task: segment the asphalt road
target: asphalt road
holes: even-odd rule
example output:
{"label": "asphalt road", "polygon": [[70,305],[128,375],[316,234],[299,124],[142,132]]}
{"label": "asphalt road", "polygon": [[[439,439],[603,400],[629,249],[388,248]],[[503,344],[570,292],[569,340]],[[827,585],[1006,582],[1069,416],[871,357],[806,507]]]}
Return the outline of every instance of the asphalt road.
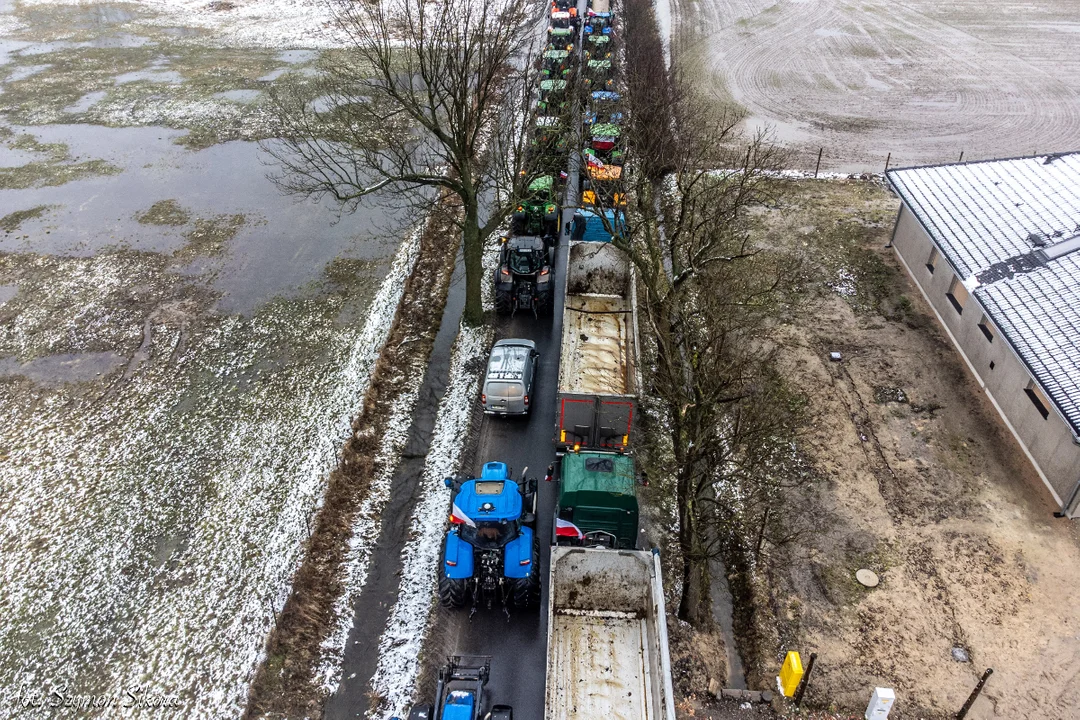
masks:
{"label": "asphalt road", "polygon": [[[542,598],[539,610],[528,613],[513,610],[509,620],[499,608],[490,611],[480,610],[470,618],[467,609],[454,613],[437,613],[436,621],[448,622],[449,645],[456,653],[491,656],[491,675],[487,687],[486,704],[508,704],[514,707],[514,720],[544,720],[547,637],[548,577],[552,518],[556,498],[554,483],[544,483],[547,466],[555,461],[554,443],[556,400],[560,356],[566,255],[568,251],[570,223],[580,196],[578,184],[579,155],[573,152],[569,160],[569,177],[563,204],[562,232],[554,260],[556,288],[553,315],[535,318],[529,313],[519,313],[515,317],[502,319],[496,327],[496,339],[515,337],[533,339],[541,356],[538,377],[534,388],[531,416],[524,420],[483,416],[473,473],[478,474],[484,462],[496,460],[509,464],[518,475],[528,466],[528,476],[538,479],[538,500],[536,530],[540,539],[541,555]],[[585,17],[586,1],[578,0],[578,15]],[[580,107],[572,115],[580,117]]]}

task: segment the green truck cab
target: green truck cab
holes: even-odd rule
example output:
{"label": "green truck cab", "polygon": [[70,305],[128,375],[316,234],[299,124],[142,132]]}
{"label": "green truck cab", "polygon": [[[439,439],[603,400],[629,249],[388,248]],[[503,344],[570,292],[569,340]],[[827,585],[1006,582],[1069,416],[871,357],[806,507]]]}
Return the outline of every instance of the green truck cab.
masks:
{"label": "green truck cab", "polygon": [[558,502],[556,510],[554,537],[556,544],[592,547],[599,546],[617,549],[635,549],[637,544],[639,515],[633,457],[624,454],[603,452],[582,451],[563,453],[559,468]]}

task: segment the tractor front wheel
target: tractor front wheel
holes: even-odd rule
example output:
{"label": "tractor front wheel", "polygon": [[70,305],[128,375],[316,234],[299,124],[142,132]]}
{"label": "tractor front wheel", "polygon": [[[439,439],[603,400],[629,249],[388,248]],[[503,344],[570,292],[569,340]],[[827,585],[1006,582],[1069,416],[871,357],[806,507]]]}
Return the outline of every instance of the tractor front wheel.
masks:
{"label": "tractor front wheel", "polygon": [[458,608],[462,607],[466,604],[468,597],[467,586],[468,580],[464,578],[450,578],[446,576],[445,571],[441,571],[438,586],[438,592],[440,603],[443,607],[452,608]]}

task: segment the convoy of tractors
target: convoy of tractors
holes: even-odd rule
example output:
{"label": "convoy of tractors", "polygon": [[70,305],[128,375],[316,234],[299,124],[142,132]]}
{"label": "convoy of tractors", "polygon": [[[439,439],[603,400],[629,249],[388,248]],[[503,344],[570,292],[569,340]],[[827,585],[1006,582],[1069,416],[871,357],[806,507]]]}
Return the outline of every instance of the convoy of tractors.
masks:
{"label": "convoy of tractors", "polygon": [[[554,434],[554,460],[546,478],[557,483],[551,528],[538,528],[536,480],[491,457],[477,478],[446,478],[452,500],[438,576],[438,598],[445,608],[469,607],[471,611],[536,612],[541,602],[541,537],[550,543],[545,717],[551,720],[632,717],[648,720],[675,720],[659,554],[641,548],[633,437],[640,381],[634,268],[611,238],[625,230],[623,169],[626,153],[620,70],[619,26],[609,0],[588,0],[582,16],[575,0],[553,0],[545,47],[539,56],[535,113],[529,130],[526,161],[527,190],[512,214],[510,234],[503,238],[493,280],[496,312],[505,315],[530,310],[537,319],[555,310],[556,271],[565,279]],[[512,707],[488,704],[485,694],[491,659],[451,657],[440,673],[434,704],[415,705],[408,720],[512,720]],[[493,346],[480,399],[486,414],[528,416],[538,356],[532,339],[503,339]],[[564,202],[574,208],[564,265],[555,268]],[[572,198],[567,187],[580,189]]]}

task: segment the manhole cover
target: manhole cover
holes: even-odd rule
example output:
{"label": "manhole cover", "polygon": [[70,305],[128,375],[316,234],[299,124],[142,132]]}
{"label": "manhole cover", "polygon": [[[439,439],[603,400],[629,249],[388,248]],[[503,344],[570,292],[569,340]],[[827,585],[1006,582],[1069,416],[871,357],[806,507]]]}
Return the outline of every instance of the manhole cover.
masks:
{"label": "manhole cover", "polygon": [[879,577],[875,572],[864,568],[856,571],[855,576],[857,581],[862,585],[869,588],[876,587],[879,583]]}

